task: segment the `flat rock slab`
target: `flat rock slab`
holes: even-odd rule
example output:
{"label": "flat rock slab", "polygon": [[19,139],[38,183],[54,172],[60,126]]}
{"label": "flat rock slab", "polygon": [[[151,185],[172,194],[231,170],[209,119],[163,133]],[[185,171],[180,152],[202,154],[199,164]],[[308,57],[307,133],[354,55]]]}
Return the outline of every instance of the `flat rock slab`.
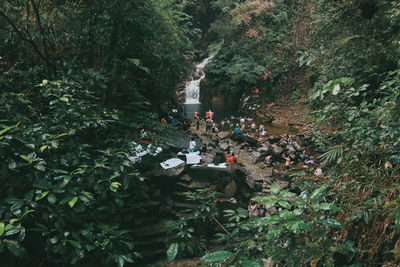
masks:
{"label": "flat rock slab", "polygon": [[220,132],[216,135],[221,139],[224,139],[228,137],[230,134],[229,132]]}

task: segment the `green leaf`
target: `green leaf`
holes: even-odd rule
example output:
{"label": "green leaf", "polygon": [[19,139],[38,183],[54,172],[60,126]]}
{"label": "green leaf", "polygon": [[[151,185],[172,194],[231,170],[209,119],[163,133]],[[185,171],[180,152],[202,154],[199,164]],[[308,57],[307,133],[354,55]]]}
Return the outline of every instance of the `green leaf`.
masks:
{"label": "green leaf", "polygon": [[310,197],[310,199],[314,200],[320,197],[328,187],[328,185],[324,185],[320,187],[315,190]]}
{"label": "green leaf", "polygon": [[340,40],[341,43],[344,44],[345,44],[351,40],[363,37],[359,35],[353,35],[348,37],[347,37]]}
{"label": "green leaf", "polygon": [[340,209],[336,205],[328,203],[317,203],[312,205],[314,209],[324,210],[339,211]]}
{"label": "green leaf", "polygon": [[174,260],[178,252],[179,246],[177,243],[171,243],[169,246],[168,250],[167,251],[167,256],[168,260],[172,261],[173,260]]}
{"label": "green leaf", "polygon": [[324,220],[322,220],[319,222],[328,227],[342,227],[343,225],[342,223],[334,219],[330,218]]}
{"label": "green leaf", "polygon": [[59,100],[65,102],[69,102],[69,99],[66,97],[60,97]]}
{"label": "green leaf", "polygon": [[122,183],[117,182],[113,182],[109,185],[111,186],[109,187],[112,192],[117,192],[118,189],[121,184]]}
{"label": "green leaf", "polygon": [[42,152],[49,147],[47,146],[49,145],[44,145],[39,148],[40,152]]}
{"label": "green leaf", "polygon": [[78,197],[74,196],[76,197],[73,197],[69,202],[68,200],[68,204],[72,209],[73,207],[77,201],[78,199]]}
{"label": "green leaf", "polygon": [[35,211],[36,210],[29,210],[27,211],[26,211],[22,214],[21,219],[28,214]]}
{"label": "green leaf", "polygon": [[56,196],[53,194],[49,194],[47,198],[48,202],[51,204],[55,204],[57,199],[56,200]]}
{"label": "green leaf", "polygon": [[12,254],[18,257],[22,257],[26,254],[26,250],[22,247],[15,241],[7,240],[8,241],[4,240],[7,242],[5,242],[7,247]]}
{"label": "green leaf", "polygon": [[242,260],[241,267],[261,267],[264,265],[262,265],[258,262],[255,260],[250,260],[246,259],[248,260]]}
{"label": "green leaf", "polygon": [[2,236],[4,234],[5,226],[4,222],[0,222],[0,236]]}
{"label": "green leaf", "polygon": [[49,191],[44,191],[46,192],[42,192],[39,196],[38,194],[35,198],[35,202],[36,201],[40,200],[49,194]]}
{"label": "green leaf", "polygon": [[30,164],[32,163],[32,161],[28,156],[24,155],[19,155],[19,156]]}
{"label": "green leaf", "polygon": [[283,201],[281,200],[277,202],[279,203],[278,204],[284,208],[289,209],[291,208],[291,206],[287,201]]}
{"label": "green leaf", "polygon": [[278,196],[280,200],[281,199],[288,199],[296,196],[296,194],[288,191],[289,190],[284,190],[280,192]]}
{"label": "green leaf", "polygon": [[270,188],[270,192],[273,194],[275,194],[275,195],[279,193],[280,189],[280,188],[279,184],[275,183],[276,184],[271,184]]}
{"label": "green leaf", "polygon": [[64,136],[68,135],[68,133],[63,133],[58,135],[54,138],[56,139],[60,138]]}
{"label": "green leaf", "polygon": [[0,136],[7,132],[8,131],[14,128],[16,128],[16,126],[13,126],[5,128],[4,129],[0,131]]}
{"label": "green leaf", "polygon": [[213,263],[218,262],[222,263],[224,262],[235,255],[234,253],[227,251],[217,251],[215,252],[209,253],[205,255],[201,258],[202,261],[206,263]]}

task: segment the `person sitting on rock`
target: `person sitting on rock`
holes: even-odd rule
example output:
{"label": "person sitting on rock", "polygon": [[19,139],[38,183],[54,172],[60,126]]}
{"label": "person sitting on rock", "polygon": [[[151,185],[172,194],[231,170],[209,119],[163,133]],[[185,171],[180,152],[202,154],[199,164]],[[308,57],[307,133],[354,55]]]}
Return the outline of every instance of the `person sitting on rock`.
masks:
{"label": "person sitting on rock", "polygon": [[257,131],[257,127],[255,122],[254,121],[251,125],[251,129],[254,133],[255,132]]}
{"label": "person sitting on rock", "polygon": [[211,134],[213,122],[210,118],[207,118],[206,123],[206,132],[210,132]]}
{"label": "person sitting on rock", "polygon": [[310,159],[310,158],[306,149],[305,148],[302,152],[302,154],[300,156],[301,160],[303,160],[305,162]]}
{"label": "person sitting on rock", "polygon": [[197,145],[196,144],[195,138],[193,137],[191,137],[191,141],[189,143],[189,149],[191,150],[195,150]]}
{"label": "person sitting on rock", "polygon": [[265,129],[261,132],[260,131],[260,135],[263,137],[267,136],[267,133]]}
{"label": "person sitting on rock", "polygon": [[271,167],[272,165],[272,156],[270,155],[268,156],[266,156],[264,160],[265,164],[266,163],[268,167]]}
{"label": "person sitting on rock", "polygon": [[219,130],[214,122],[212,125],[212,132],[214,133],[218,133],[219,131]]}
{"label": "person sitting on rock", "polygon": [[290,169],[290,165],[292,164],[291,159],[289,156],[283,156],[283,157],[285,160],[285,164],[284,169],[285,171],[289,171]]}
{"label": "person sitting on rock", "polygon": [[250,201],[248,207],[248,217],[250,218],[258,216],[258,206],[256,202],[252,201]]}
{"label": "person sitting on rock", "polygon": [[311,166],[316,162],[314,162],[314,158],[312,155],[309,159],[304,162],[306,164],[304,165]]}
{"label": "person sitting on rock", "polygon": [[284,140],[284,144],[287,145],[293,144],[292,143],[292,142],[288,134],[286,134],[286,136]]}
{"label": "person sitting on rock", "polygon": [[229,164],[231,170],[233,170],[234,166],[235,163],[237,159],[234,153],[232,153],[230,157],[226,158],[226,163]]}
{"label": "person sitting on rock", "polygon": [[238,124],[237,124],[233,130],[233,135],[234,139],[238,139],[240,134],[241,134],[241,131]]}

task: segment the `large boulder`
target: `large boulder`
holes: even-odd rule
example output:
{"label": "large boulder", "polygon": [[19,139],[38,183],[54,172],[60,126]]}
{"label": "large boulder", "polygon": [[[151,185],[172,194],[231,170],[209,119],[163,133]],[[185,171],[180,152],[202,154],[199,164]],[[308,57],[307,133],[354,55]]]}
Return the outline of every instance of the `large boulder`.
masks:
{"label": "large boulder", "polygon": [[260,152],[256,151],[255,151],[251,153],[252,159],[252,163],[256,163],[259,162],[260,159],[262,155]]}
{"label": "large boulder", "polygon": [[293,145],[289,144],[290,145],[286,145],[286,149],[287,149],[289,153],[295,153],[296,151],[296,150]]}
{"label": "large boulder", "polygon": [[205,163],[211,164],[213,162],[213,158],[212,156],[207,154],[203,154],[201,157],[201,161]]}
{"label": "large boulder", "polygon": [[240,135],[241,142],[242,141],[247,143],[251,146],[256,146],[258,145],[258,141],[254,138],[248,135],[244,134]]}
{"label": "large boulder", "polygon": [[220,132],[216,135],[221,139],[227,139],[225,138],[229,137],[230,133],[228,132]]}
{"label": "large boulder", "polygon": [[293,140],[292,145],[296,151],[301,152],[303,149],[300,144],[296,141],[294,141]]}
{"label": "large boulder", "polygon": [[281,137],[279,136],[269,136],[268,138],[268,142],[271,144],[278,143],[281,139]]}
{"label": "large boulder", "polygon": [[283,152],[283,148],[282,148],[279,146],[274,144],[274,145],[271,146],[272,150],[272,155],[275,157],[280,157]]}
{"label": "large boulder", "polygon": [[219,144],[219,146],[221,150],[226,151],[229,149],[229,144],[225,142],[223,142]]}
{"label": "large boulder", "polygon": [[234,180],[231,180],[225,188],[224,191],[224,197],[229,198],[233,197],[235,194],[237,190],[237,186]]}
{"label": "large boulder", "polygon": [[262,144],[264,145],[256,150],[261,153],[261,154],[265,156],[269,155],[272,151],[272,147],[268,144]]}

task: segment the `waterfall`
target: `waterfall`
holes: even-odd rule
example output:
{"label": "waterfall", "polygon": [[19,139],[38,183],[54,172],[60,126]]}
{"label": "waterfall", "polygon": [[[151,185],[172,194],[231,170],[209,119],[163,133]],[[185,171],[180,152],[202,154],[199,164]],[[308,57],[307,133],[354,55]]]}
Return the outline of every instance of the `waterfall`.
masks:
{"label": "waterfall", "polygon": [[214,54],[210,54],[210,55],[198,64],[196,65],[196,69],[194,77],[200,77],[196,80],[192,79],[192,80],[187,82],[185,87],[186,91],[186,100],[185,104],[200,104],[199,100],[200,98],[200,84],[201,80],[205,78],[205,74],[204,69],[207,64],[211,61],[214,56]]}

